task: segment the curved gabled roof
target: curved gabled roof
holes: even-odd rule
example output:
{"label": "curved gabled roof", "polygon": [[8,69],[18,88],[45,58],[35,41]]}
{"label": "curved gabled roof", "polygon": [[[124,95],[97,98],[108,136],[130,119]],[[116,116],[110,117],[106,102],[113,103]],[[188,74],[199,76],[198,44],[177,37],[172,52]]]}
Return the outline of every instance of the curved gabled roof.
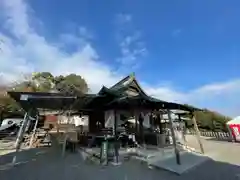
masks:
{"label": "curved gabled roof", "polygon": [[130,87],[130,86],[134,86],[139,92],[140,93],[147,96],[147,95],[141,87],[137,80],[136,79],[134,72],[133,74],[127,76],[111,87],[110,86],[109,90],[114,91],[122,91]]}

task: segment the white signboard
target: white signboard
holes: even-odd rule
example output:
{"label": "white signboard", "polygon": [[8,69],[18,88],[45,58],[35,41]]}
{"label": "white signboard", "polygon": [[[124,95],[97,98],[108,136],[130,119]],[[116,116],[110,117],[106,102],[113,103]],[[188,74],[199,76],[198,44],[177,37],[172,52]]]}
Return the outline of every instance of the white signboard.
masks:
{"label": "white signboard", "polygon": [[29,96],[30,95],[24,95],[24,94],[20,96],[20,100],[23,101],[27,101]]}

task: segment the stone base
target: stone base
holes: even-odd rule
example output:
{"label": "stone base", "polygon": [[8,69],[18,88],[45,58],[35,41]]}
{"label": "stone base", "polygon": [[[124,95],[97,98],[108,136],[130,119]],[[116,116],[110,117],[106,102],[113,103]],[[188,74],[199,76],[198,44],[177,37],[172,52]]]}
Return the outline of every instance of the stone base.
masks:
{"label": "stone base", "polygon": [[158,160],[152,161],[154,162],[149,162],[149,165],[154,167],[163,169],[179,174],[179,175],[188,171],[194,167],[195,167],[208,160],[210,160],[211,159],[206,156],[204,156],[196,153],[184,152],[185,153],[181,153],[180,156],[181,165],[176,164],[176,160],[175,156],[170,157],[165,159]]}

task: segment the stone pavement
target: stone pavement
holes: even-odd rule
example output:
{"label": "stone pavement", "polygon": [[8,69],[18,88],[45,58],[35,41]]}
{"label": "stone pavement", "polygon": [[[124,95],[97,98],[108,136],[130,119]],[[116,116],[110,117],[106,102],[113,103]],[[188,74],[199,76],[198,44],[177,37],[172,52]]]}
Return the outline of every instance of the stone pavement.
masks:
{"label": "stone pavement", "polygon": [[[240,154],[239,156],[240,148],[240,143],[236,143],[224,141],[220,141],[212,140],[212,138],[205,137],[201,137],[202,142],[205,150],[205,154],[213,159],[217,161],[225,162],[233,164],[238,165],[240,166]],[[188,135],[186,138],[189,146],[193,147],[197,150],[200,151],[200,149],[197,141],[195,137],[191,135]]]}
{"label": "stone pavement", "polygon": [[[187,180],[240,180],[240,166],[235,165],[239,159],[239,145],[218,143],[207,141],[203,143],[207,146],[207,150],[215,150],[221,147],[225,150],[219,150],[219,154],[215,159],[219,161],[211,160],[207,161],[185,173],[180,176],[170,172],[155,168],[151,169],[147,167],[147,165],[135,160],[126,161],[121,166],[108,166],[104,167],[84,162],[79,153],[67,153],[65,158],[61,158],[61,151],[53,148],[43,149],[34,149],[23,151],[18,159],[18,160],[27,162],[11,168],[10,169],[0,170],[0,180],[17,180],[21,179],[26,180],[73,180],[77,179],[90,180],[144,180]],[[0,156],[1,163],[11,160],[14,153],[3,156]],[[228,157],[223,160],[220,157],[224,155]],[[232,162],[234,155],[236,162]],[[228,148],[228,154],[226,152]],[[47,153],[40,153],[45,152]]]}
{"label": "stone pavement", "polygon": [[65,158],[61,158],[60,152],[50,151],[44,154],[39,155],[31,158],[33,159],[27,163],[14,167],[10,169],[0,171],[0,180],[17,180],[21,179],[28,180],[73,180],[77,179],[92,180],[146,180],[146,179],[153,180],[161,179],[162,180],[209,180],[209,179],[214,180],[237,180],[240,173],[240,167],[225,163],[213,161],[213,160],[208,161],[186,173],[182,174],[181,176],[165,171],[158,169],[150,169],[144,164],[142,164],[137,161],[131,161],[125,162],[119,166],[112,166],[102,167],[98,165],[89,164],[85,162],[83,162],[79,153],[67,154]]}

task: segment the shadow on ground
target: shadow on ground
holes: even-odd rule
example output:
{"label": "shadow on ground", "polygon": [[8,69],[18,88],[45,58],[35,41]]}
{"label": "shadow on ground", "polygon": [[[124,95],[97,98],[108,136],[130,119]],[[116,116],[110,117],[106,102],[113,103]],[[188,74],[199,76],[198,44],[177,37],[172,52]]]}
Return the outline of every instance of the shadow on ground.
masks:
{"label": "shadow on ground", "polygon": [[[41,148],[39,149],[34,149],[21,152],[20,158],[23,160],[29,160],[28,162],[5,170],[0,170],[0,174],[1,180],[19,180],[19,178],[23,179],[40,180],[73,180],[77,179],[92,180],[144,180],[183,180],[220,180],[233,180],[240,179],[240,167],[235,165],[209,160],[181,175],[180,176],[170,172],[159,169],[149,169],[146,164],[143,164],[137,161],[128,161],[119,166],[103,166],[91,164],[83,161],[83,159],[79,153],[67,153],[64,159],[61,156],[61,152],[54,150],[51,148]],[[6,163],[15,155],[13,153],[1,157],[2,163]],[[42,151],[46,152],[38,155],[35,155]]]}
{"label": "shadow on ground", "polygon": [[0,171],[2,168],[3,170],[5,165],[9,165],[12,161],[15,156],[17,157],[17,163],[25,163],[31,161],[35,159],[39,156],[45,154],[49,149],[44,147],[42,148],[35,148],[22,150],[18,153],[14,152],[8,153],[4,155],[0,155]]}

